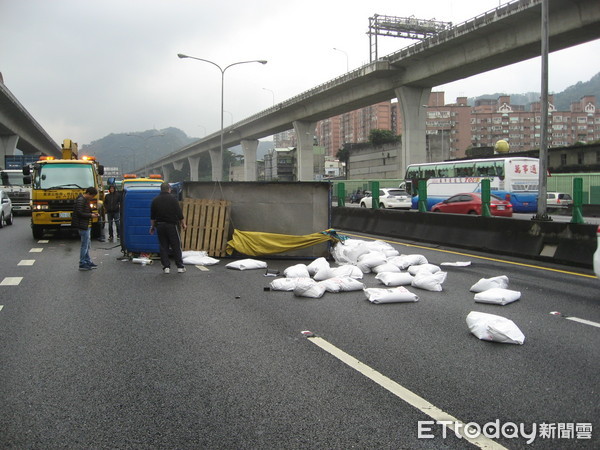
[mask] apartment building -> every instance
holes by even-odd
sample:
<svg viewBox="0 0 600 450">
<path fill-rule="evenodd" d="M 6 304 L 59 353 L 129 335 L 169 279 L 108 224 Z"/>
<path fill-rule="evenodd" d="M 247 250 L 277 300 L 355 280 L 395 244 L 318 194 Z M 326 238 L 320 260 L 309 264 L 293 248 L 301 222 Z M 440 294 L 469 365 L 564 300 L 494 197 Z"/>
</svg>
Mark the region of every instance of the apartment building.
<svg viewBox="0 0 600 450">
<path fill-rule="evenodd" d="M 480 99 L 472 106 L 468 105 L 466 97 L 458 97 L 454 103 L 445 104 L 444 92 L 432 92 L 427 105 L 426 121 L 427 147 L 428 160 L 461 158 L 466 156 L 466 150 L 471 147 L 492 147 L 500 138 L 509 142 L 512 151 L 523 151 L 539 148 L 541 133 L 541 102 L 524 105 L 511 104 L 511 96 L 500 96 L 496 99 Z M 333 157 L 346 143 L 367 143 L 371 129 L 388 129 L 397 134 L 402 134 L 402 117 L 397 102 L 387 101 L 320 121 L 316 126 L 315 139 L 325 150 L 325 155 Z M 571 104 L 569 111 L 559 111 L 555 109 L 553 96 L 549 95 L 549 147 L 562 147 L 580 143 L 589 143 L 600 139 L 600 112 L 597 107 L 595 95 L 586 96 Z M 296 146 L 294 130 L 278 134 L 275 138 L 276 147 Z"/>
</svg>

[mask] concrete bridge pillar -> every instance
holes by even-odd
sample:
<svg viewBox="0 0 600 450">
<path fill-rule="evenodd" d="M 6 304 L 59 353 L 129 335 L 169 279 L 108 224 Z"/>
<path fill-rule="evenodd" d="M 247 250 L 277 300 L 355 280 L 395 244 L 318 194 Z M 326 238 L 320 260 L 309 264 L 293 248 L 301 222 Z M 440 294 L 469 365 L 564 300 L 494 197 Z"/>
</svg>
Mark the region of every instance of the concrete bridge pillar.
<svg viewBox="0 0 600 450">
<path fill-rule="evenodd" d="M 431 88 L 425 88 L 409 86 L 403 86 L 395 89 L 396 94 L 403 116 L 402 148 L 400 165 L 402 169 L 400 173 L 405 174 L 406 166 L 412 163 L 419 163 L 426 162 L 426 106 L 431 92 Z"/>
<path fill-rule="evenodd" d="M 244 181 L 257 181 L 256 166 L 256 159 L 258 143 L 258 140 L 241 140 L 241 146 L 243 151 L 244 157 Z"/>
<path fill-rule="evenodd" d="M 173 172 L 172 166 L 170 164 L 166 164 L 161 166 L 161 169 L 164 181 L 169 182 L 170 182 L 171 177 Z"/>
<path fill-rule="evenodd" d="M 298 181 L 314 181 L 314 155 L 313 150 L 314 138 L 316 127 L 316 122 L 298 121 L 294 121 L 293 126 L 296 134 L 298 146 L 297 147 L 297 155 Z"/>
<path fill-rule="evenodd" d="M 178 161 L 173 162 L 173 166 L 175 170 L 181 171 L 183 167 L 184 163 L 184 161 L 182 160 Z"/>
<path fill-rule="evenodd" d="M 209 152 L 211 161 L 212 177 L 212 181 L 222 181 L 223 175 L 223 155 L 220 149 L 210 149 Z M 197 164 L 196 169 L 197 171 Z"/>
<path fill-rule="evenodd" d="M 198 181 L 199 177 L 198 172 L 198 166 L 200 158 L 200 156 L 190 156 L 189 158 L 188 156 L 188 161 L 190 168 L 190 181 Z M 214 169 L 213 171 L 213 177 L 214 175 Z"/>
<path fill-rule="evenodd" d="M 5 155 L 14 155 L 17 144 L 19 137 L 18 135 L 8 135 L 4 136 L 0 136 L 0 167 L 4 167 Z"/>
</svg>

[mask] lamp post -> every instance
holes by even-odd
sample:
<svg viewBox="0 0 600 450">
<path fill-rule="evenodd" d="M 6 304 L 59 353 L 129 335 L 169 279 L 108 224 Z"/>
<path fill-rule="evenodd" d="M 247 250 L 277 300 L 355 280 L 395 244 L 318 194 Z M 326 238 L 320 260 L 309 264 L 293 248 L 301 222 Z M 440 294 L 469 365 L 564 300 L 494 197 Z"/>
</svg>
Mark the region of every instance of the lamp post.
<svg viewBox="0 0 600 450">
<path fill-rule="evenodd" d="M 131 150 L 133 158 L 133 168 L 135 171 L 136 165 L 136 156 L 135 151 L 132 147 L 124 146 L 120 146 L 120 148 L 127 149 Z"/>
<path fill-rule="evenodd" d="M 274 107 L 275 104 L 275 96 L 274 91 L 263 87 L 262 90 L 269 91 L 271 93 L 272 97 L 272 103 Z"/>
<path fill-rule="evenodd" d="M 142 136 L 135 134 L 127 134 L 127 136 L 136 137 L 143 139 L 144 143 L 144 162 L 145 164 L 144 169 L 146 177 L 148 174 L 148 165 L 147 144 L 147 140 L 156 137 L 160 137 L 164 136 L 164 133 L 159 133 L 161 134 L 157 134 L 147 137 Z M 134 162 L 134 167 L 135 165 L 135 160 Z"/>
<path fill-rule="evenodd" d="M 333 48 L 333 50 L 341 52 L 345 54 L 346 58 L 346 64 L 347 72 L 349 72 L 349 58 L 347 52 L 343 50 L 337 48 Z"/>
<path fill-rule="evenodd" d="M 220 122 L 220 146 L 221 158 L 222 158 L 224 147 L 224 127 L 223 123 L 224 111 L 224 79 L 226 70 L 231 67 L 237 65 L 249 63 L 254 63 L 267 64 L 267 60 L 257 60 L 241 61 L 232 63 L 228 65 L 223 68 L 215 62 L 205 59 L 191 56 L 179 53 L 177 56 L 181 59 L 188 58 L 197 60 L 208 63 L 213 65 L 219 69 L 221 73 L 221 99 Z M 222 166 L 219 171 L 219 175 L 218 179 L 220 180 L 222 176 Z M 215 172 L 213 169 L 213 175 Z"/>
</svg>

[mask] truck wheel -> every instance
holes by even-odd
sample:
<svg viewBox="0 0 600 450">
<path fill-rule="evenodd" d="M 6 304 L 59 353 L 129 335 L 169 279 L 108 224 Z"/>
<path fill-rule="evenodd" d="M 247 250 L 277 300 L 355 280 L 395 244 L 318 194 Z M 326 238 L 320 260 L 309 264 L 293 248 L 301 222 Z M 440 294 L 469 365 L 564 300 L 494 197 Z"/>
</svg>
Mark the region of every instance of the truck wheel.
<svg viewBox="0 0 600 450">
<path fill-rule="evenodd" d="M 0 215 L 0 228 L 3 228 L 4 226 L 4 215 L 3 211 Z"/>
<path fill-rule="evenodd" d="M 6 224 L 8 225 L 12 225 L 13 223 L 13 214 L 12 212 L 10 213 L 8 218 L 6 218 Z"/>
<path fill-rule="evenodd" d="M 36 225 L 32 225 L 32 232 L 34 239 L 39 239 L 43 238 L 44 230 L 42 226 Z"/>
</svg>

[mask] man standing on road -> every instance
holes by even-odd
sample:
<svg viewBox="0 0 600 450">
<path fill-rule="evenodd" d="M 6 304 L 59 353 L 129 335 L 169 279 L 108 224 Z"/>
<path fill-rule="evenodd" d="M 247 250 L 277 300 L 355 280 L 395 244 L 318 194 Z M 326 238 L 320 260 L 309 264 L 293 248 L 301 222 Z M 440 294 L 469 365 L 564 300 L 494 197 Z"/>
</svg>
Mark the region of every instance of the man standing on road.
<svg viewBox="0 0 600 450">
<path fill-rule="evenodd" d="M 171 186 L 166 182 L 161 184 L 160 189 L 160 194 L 154 198 L 151 204 L 151 220 L 150 235 L 156 231 L 159 242 L 160 250 L 160 256 L 164 274 L 170 273 L 169 247 L 172 251 L 178 273 L 184 273 L 186 270 L 183 263 L 182 256 L 181 243 L 179 234 L 178 225 L 185 231 L 186 225 L 182 211 L 178 201 L 171 193 Z"/>
<path fill-rule="evenodd" d="M 99 214 L 92 212 L 90 203 L 98 193 L 96 187 L 88 187 L 83 194 L 80 194 L 75 201 L 74 209 L 72 216 L 71 226 L 79 231 L 81 242 L 79 265 L 79 270 L 84 271 L 98 268 L 92 261 L 89 253 L 91 245 L 90 232 L 92 218 L 97 218 Z"/>
<path fill-rule="evenodd" d="M 105 196 L 104 203 L 105 210 L 106 210 L 109 235 L 109 240 L 113 241 L 114 237 L 113 228 L 113 221 L 115 226 L 117 238 L 120 238 L 120 227 L 119 223 L 120 209 L 120 205 L 121 197 L 119 192 L 117 192 L 114 184 L 109 185 L 109 193 Z"/>
</svg>

